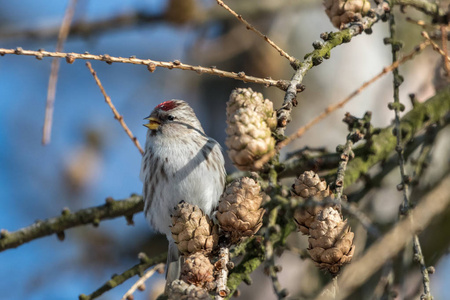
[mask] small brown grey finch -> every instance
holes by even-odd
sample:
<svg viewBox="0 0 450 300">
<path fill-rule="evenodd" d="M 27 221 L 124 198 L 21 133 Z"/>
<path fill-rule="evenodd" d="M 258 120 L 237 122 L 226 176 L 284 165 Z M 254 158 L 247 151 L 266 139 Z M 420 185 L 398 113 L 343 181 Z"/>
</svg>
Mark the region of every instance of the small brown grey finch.
<svg viewBox="0 0 450 300">
<path fill-rule="evenodd" d="M 144 156 L 142 161 L 140 177 L 143 182 L 144 213 L 147 219 L 155 230 L 166 235 L 169 242 L 169 247 L 166 270 L 167 284 L 179 278 L 181 264 L 177 247 L 172 238 L 170 229 L 171 223 L 171 215 L 176 205 L 183 200 L 199 207 L 205 214 L 209 215 L 217 205 L 225 184 L 225 175 L 224 160 L 220 145 L 213 139 L 205 135 L 204 131 L 192 108 L 185 102 L 181 100 L 170 100 L 157 105 L 147 119 L 150 123 L 143 125 L 148 127 Z"/>
</svg>

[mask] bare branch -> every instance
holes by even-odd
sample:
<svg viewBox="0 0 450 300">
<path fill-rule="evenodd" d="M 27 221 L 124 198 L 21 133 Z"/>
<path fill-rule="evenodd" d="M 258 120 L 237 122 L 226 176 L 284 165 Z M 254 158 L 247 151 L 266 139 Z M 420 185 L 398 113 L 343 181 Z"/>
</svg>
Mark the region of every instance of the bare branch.
<svg viewBox="0 0 450 300">
<path fill-rule="evenodd" d="M 260 78 L 247 75 L 243 72 L 232 72 L 220 70 L 215 67 L 209 67 L 195 66 L 182 63 L 178 60 L 172 62 L 156 61 L 149 59 L 138 59 L 133 56 L 129 58 L 118 57 L 114 57 L 107 54 L 101 55 L 95 55 L 87 53 L 82 54 L 76 53 L 53 52 L 42 50 L 37 51 L 29 50 L 24 50 L 19 47 L 15 49 L 10 49 L 0 48 L 0 56 L 12 54 L 21 55 L 34 56 L 38 59 L 45 57 L 65 58 L 68 63 L 73 63 L 76 59 L 104 61 L 109 64 L 116 63 L 124 63 L 140 65 L 146 65 L 150 72 L 154 72 L 157 67 L 172 69 L 179 69 L 193 71 L 199 74 L 206 74 L 229 78 L 246 82 L 261 84 L 267 87 L 275 86 L 282 90 L 287 90 L 290 81 L 284 80 L 276 80 L 269 78 Z M 300 87 L 298 91 L 302 90 Z"/>
<path fill-rule="evenodd" d="M 227 285 L 228 272 L 229 272 L 228 266 L 230 259 L 229 249 L 226 247 L 221 247 L 219 251 L 218 257 L 218 261 L 214 265 L 217 270 L 218 270 L 218 274 L 216 280 L 216 293 L 215 300 L 222 300 L 229 296 L 230 291 Z"/>
<path fill-rule="evenodd" d="M 135 265 L 119 275 L 115 275 L 98 289 L 92 293 L 88 295 L 83 294 L 79 295 L 79 300 L 89 300 L 97 298 L 106 292 L 112 289 L 121 284 L 130 278 L 136 275 L 142 276 L 144 271 L 154 265 L 166 261 L 167 257 L 167 252 L 154 257 L 149 258 L 143 253 L 139 253 L 138 258 L 140 259 L 140 263 Z"/>
<path fill-rule="evenodd" d="M 370 235 L 375 238 L 377 238 L 381 236 L 381 234 L 377 227 L 373 225 L 372 220 L 365 214 L 359 209 L 353 205 L 348 203 L 349 202 L 335 202 L 336 204 L 341 205 L 342 209 L 356 219 L 363 227 L 367 232 Z"/>
<path fill-rule="evenodd" d="M 444 50 L 440 48 L 438 44 L 433 41 L 425 31 L 421 33 L 424 38 L 429 42 L 431 43 L 433 50 L 434 50 L 439 53 L 442 57 L 444 62 L 444 67 L 446 72 L 446 76 L 450 76 L 450 56 L 448 56 L 446 46 L 447 43 L 446 38 L 447 35 L 445 29 L 441 30 L 442 36 L 442 40 L 446 42 L 443 42 L 443 46 Z M 443 26 L 440 28 L 444 28 Z"/>
<path fill-rule="evenodd" d="M 445 51 L 440 48 L 438 44 L 433 41 L 429 36 L 427 32 L 423 31 L 421 34 L 426 40 L 430 42 L 433 48 L 433 50 L 437 51 L 440 55 L 442 55 L 444 60 L 448 62 L 450 62 L 450 57 Z"/>
<path fill-rule="evenodd" d="M 42 140 L 42 144 L 46 145 L 50 142 L 52 123 L 53 118 L 54 104 L 56 92 L 56 88 L 60 63 L 59 59 L 52 59 L 50 78 L 49 79 L 44 123 Z M 68 5 L 59 31 L 57 44 L 56 47 L 56 52 L 61 52 L 63 49 L 63 45 L 68 35 L 70 27 L 74 14 L 77 0 L 71 0 Z"/>
<path fill-rule="evenodd" d="M 68 208 L 63 210 L 61 216 L 48 219 L 41 221 L 37 221 L 31 225 L 13 232 L 9 232 L 4 229 L 1 230 L 0 241 L 0 252 L 8 249 L 17 247 L 32 240 L 46 236 L 56 234 L 63 238 L 64 234 L 64 230 L 74 227 L 83 225 L 92 224 L 96 227 L 103 220 L 125 216 L 129 224 L 133 215 L 143 210 L 144 204 L 141 196 L 134 195 L 129 198 L 122 200 L 114 200 L 108 197 L 104 205 L 79 210 L 79 212 L 71 213 Z"/>
<path fill-rule="evenodd" d="M 111 109 L 114 115 L 115 119 L 119 121 L 120 124 L 123 128 L 132 141 L 138 149 L 141 154 L 141 155 L 145 154 L 138 140 L 133 134 L 126 124 L 123 118 L 119 113 L 113 104 L 110 98 L 106 93 L 106 92 L 99 79 L 96 73 L 89 62 L 86 62 L 86 65 L 90 71 L 93 76 L 103 95 L 105 99 L 105 101 Z"/>
<path fill-rule="evenodd" d="M 450 60 L 448 56 L 447 41 L 447 26 L 441 25 L 440 28 L 441 33 L 442 51 L 445 54 L 443 58 L 444 60 L 444 65 L 447 77 L 450 77 Z"/>
<path fill-rule="evenodd" d="M 228 11 L 240 21 L 245 25 L 248 30 L 252 30 L 254 32 L 263 39 L 276 50 L 280 53 L 280 55 L 285 57 L 286 58 L 291 62 L 289 63 L 294 63 L 296 60 L 296 58 L 289 55 L 288 53 L 278 46 L 270 39 L 267 36 L 263 34 L 252 25 L 248 22 L 240 15 L 239 15 L 222 1 L 223 0 L 216 0 L 219 5 L 224 8 Z"/>
<path fill-rule="evenodd" d="M 394 110 L 395 122 L 396 147 L 395 149 L 397 153 L 401 184 L 397 188 L 403 193 L 403 202 L 400 207 L 399 211 L 400 215 L 407 216 L 412 225 L 415 221 L 408 216 L 411 208 L 410 196 L 408 190 L 409 190 L 410 180 L 406 173 L 405 166 L 404 150 L 402 146 L 402 140 L 400 116 L 400 112 L 404 110 L 404 106 L 400 101 L 399 88 L 403 81 L 398 69 L 393 70 L 393 94 L 394 102 L 389 104 L 390 109 Z M 426 299 L 432 299 L 430 288 L 430 281 L 424 259 L 422 253 L 421 246 L 417 234 L 413 234 L 413 248 L 415 255 L 419 257 L 419 261 L 421 268 L 424 292 L 421 298 Z M 389 42 L 391 43 L 392 53 L 392 61 L 397 61 L 397 56 L 400 49 L 397 44 L 396 35 L 395 19 L 392 14 L 390 17 L 390 37 Z M 433 43 L 430 39 L 427 39 L 428 42 Z"/>
<path fill-rule="evenodd" d="M 425 28 L 429 27 L 427 28 L 435 29 L 435 26 L 431 25 L 432 24 L 427 24 L 425 21 L 421 20 L 416 20 L 410 17 L 406 17 L 406 21 L 412 24 L 418 25 L 419 26 L 425 29 Z"/>
<path fill-rule="evenodd" d="M 351 133 L 347 135 L 345 145 L 339 145 L 336 152 L 340 153 L 340 159 L 336 174 L 335 186 L 336 198 L 337 202 L 340 203 L 343 194 L 345 173 L 349 160 L 354 158 L 355 155 L 352 148 L 355 143 L 364 138 L 370 129 L 370 114 L 366 113 L 361 123 L 357 122 L 360 121 L 348 113 L 347 112 L 343 121 L 348 124 Z"/>
<path fill-rule="evenodd" d="M 267 229 L 265 233 L 265 252 L 266 260 L 264 268 L 264 272 L 271 278 L 273 291 L 276 295 L 278 299 L 284 299 L 288 296 L 288 291 L 281 286 L 277 273 L 281 271 L 281 268 L 275 264 L 275 249 L 273 242 L 270 238 L 270 234 L 272 231 L 276 231 L 277 221 L 278 215 L 280 210 L 280 206 L 277 206 L 269 212 Z"/>
<path fill-rule="evenodd" d="M 164 263 L 160 263 L 156 265 L 151 269 L 144 274 L 129 290 L 125 293 L 121 299 L 122 300 L 127 300 L 140 286 L 144 285 L 145 281 L 149 279 L 155 272 L 162 273 L 164 272 L 164 268 L 165 264 Z"/>
</svg>

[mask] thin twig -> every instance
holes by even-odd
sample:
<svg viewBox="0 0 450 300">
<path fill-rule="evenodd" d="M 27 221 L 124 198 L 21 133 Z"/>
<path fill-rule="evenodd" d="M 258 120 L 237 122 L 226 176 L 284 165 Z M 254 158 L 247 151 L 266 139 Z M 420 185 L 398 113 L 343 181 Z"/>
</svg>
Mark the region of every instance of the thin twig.
<svg viewBox="0 0 450 300">
<path fill-rule="evenodd" d="M 348 162 L 355 157 L 353 150 L 353 145 L 362 139 L 370 137 L 370 127 L 371 113 L 367 112 L 362 119 L 357 118 L 353 116 L 349 113 L 346 113 L 343 120 L 348 126 L 350 132 L 347 136 L 345 145 L 338 145 L 337 150 L 340 154 L 340 161 L 336 172 L 335 189 L 337 202 L 340 203 L 343 194 L 345 174 Z"/>
<path fill-rule="evenodd" d="M 405 170 L 405 162 L 402 144 L 401 124 L 400 119 L 400 113 L 404 107 L 400 101 L 399 88 L 402 83 L 403 79 L 400 75 L 398 68 L 393 71 L 393 93 L 394 103 L 391 103 L 390 107 L 394 110 L 395 118 L 395 128 L 397 144 L 395 149 L 398 155 L 398 161 L 401 179 L 401 183 L 399 187 L 403 194 L 403 201 L 400 207 L 400 215 L 409 215 L 411 207 L 411 203 L 408 190 L 411 181 Z M 430 281 L 417 234 L 413 234 L 413 247 L 414 253 L 421 267 L 423 285 L 424 291 L 422 299 L 432 299 L 430 288 Z M 397 45 L 395 34 L 395 20 L 393 14 L 390 17 L 390 42 L 392 46 L 392 59 L 394 62 L 398 60 L 397 54 L 400 49 Z M 408 218 L 413 225 L 415 221 L 410 215 Z M 425 39 L 431 43 L 434 43 L 429 39 Z"/>
<path fill-rule="evenodd" d="M 429 27 L 430 25 L 426 23 L 424 22 L 426 21 L 420 20 L 416 20 L 410 17 L 406 17 L 406 21 L 412 24 L 418 25 L 419 26 L 423 28 Z"/>
<path fill-rule="evenodd" d="M 349 134 L 346 141 L 345 145 L 344 145 L 340 156 L 340 160 L 336 173 L 336 178 L 335 182 L 336 190 L 336 199 L 338 203 L 339 204 L 340 204 L 343 192 L 344 186 L 344 182 L 345 172 L 349 159 L 354 156 L 352 148 L 354 143 L 354 141 L 352 137 L 350 137 L 354 135 L 350 134 Z"/>
<path fill-rule="evenodd" d="M 165 264 L 163 263 L 159 263 L 149 270 L 137 281 L 133 285 L 123 296 L 120 300 L 125 300 L 135 292 L 138 288 L 144 284 L 146 280 L 147 280 L 156 272 L 161 273 L 161 271 L 163 272 Z"/>
<path fill-rule="evenodd" d="M 289 63 L 294 63 L 296 60 L 296 58 L 291 56 L 285 51 L 278 46 L 270 39 L 265 35 L 258 30 L 252 25 L 248 22 L 240 15 L 238 14 L 228 6 L 221 0 L 216 0 L 219 5 L 224 8 L 228 11 L 240 21 L 245 25 L 248 30 L 252 30 L 254 32 L 263 39 L 276 50 L 280 53 L 280 55 L 285 57 L 286 58 L 291 62 Z"/>
<path fill-rule="evenodd" d="M 448 58 L 447 39 L 447 27 L 443 25 L 441 25 L 440 29 L 442 36 L 441 40 L 442 42 L 442 48 L 443 54 L 444 52 L 447 58 Z M 450 59 L 444 59 L 444 65 L 446 72 L 447 77 L 450 77 Z"/>
<path fill-rule="evenodd" d="M 115 119 L 119 121 L 120 124 L 123 128 L 132 141 L 138 149 L 142 156 L 144 152 L 139 142 L 135 136 L 133 134 L 126 124 L 123 118 L 119 113 L 113 104 L 110 98 L 106 93 L 106 92 L 99 79 L 95 71 L 92 67 L 90 62 L 86 62 L 86 65 L 90 71 L 93 76 L 103 95 L 105 99 L 105 101 L 111 109 L 114 115 Z"/>
<path fill-rule="evenodd" d="M 413 240 L 414 259 L 419 265 L 421 270 L 422 276 L 422 282 L 424 290 L 423 293 L 420 298 L 422 300 L 432 300 L 433 298 L 431 293 L 430 284 L 430 278 L 427 266 L 424 257 L 418 235 L 414 233 Z"/>
<path fill-rule="evenodd" d="M 445 64 L 448 64 L 450 61 L 450 56 L 448 56 L 447 52 L 440 48 L 438 44 L 433 41 L 432 40 L 427 33 L 425 31 L 421 33 L 424 38 L 428 41 L 429 41 L 435 51 L 437 51 L 441 56 L 442 54 Z"/>
<path fill-rule="evenodd" d="M 50 142 L 52 125 L 54 106 L 55 97 L 56 93 L 56 88 L 60 63 L 59 59 L 52 59 L 51 67 L 51 71 L 49 79 L 46 104 L 44 125 L 43 128 L 42 144 L 46 145 Z M 69 32 L 71 23 L 74 15 L 77 0 L 71 0 L 68 5 L 60 28 L 56 48 L 56 52 L 60 52 L 63 51 L 63 46 Z"/>
<path fill-rule="evenodd" d="M 154 72 L 157 67 L 172 69 L 179 69 L 193 71 L 199 74 L 206 74 L 229 78 L 246 82 L 261 84 L 268 87 L 273 86 L 277 87 L 282 90 L 286 90 L 289 85 L 289 81 L 285 80 L 276 80 L 269 78 L 261 78 L 247 75 L 243 72 L 232 72 L 220 70 L 215 67 L 209 67 L 195 66 L 182 63 L 178 60 L 171 62 L 157 61 L 149 59 L 140 59 L 133 57 L 128 58 L 118 57 L 114 57 L 107 54 L 101 55 L 95 55 L 87 53 L 82 54 L 78 53 L 71 53 L 53 52 L 42 50 L 37 51 L 29 50 L 24 50 L 19 47 L 15 49 L 10 49 L 0 48 L 0 56 L 12 54 L 30 56 L 34 56 L 38 59 L 45 57 L 65 58 L 68 63 L 73 63 L 76 59 L 104 61 L 109 64 L 116 63 L 126 63 L 130 64 L 143 65 L 147 66 L 150 72 Z M 298 91 L 302 90 L 300 87 Z"/>
<path fill-rule="evenodd" d="M 121 274 L 112 276 L 110 280 L 109 280 L 94 292 L 88 295 L 83 294 L 79 295 L 79 300 L 89 300 L 97 298 L 106 292 L 112 289 L 121 284 L 130 278 L 136 275 L 142 275 L 145 270 L 156 264 L 164 262 L 167 258 L 167 252 L 154 257 L 149 258 L 143 253 L 139 253 L 138 258 L 140 259 L 140 263 L 137 264 L 127 270 Z"/>
<path fill-rule="evenodd" d="M 323 119 L 333 112 L 342 107 L 348 102 L 370 85 L 382 77 L 412 58 L 419 53 L 429 45 L 430 41 L 426 40 L 414 48 L 411 52 L 389 66 L 384 68 L 381 72 L 368 81 L 364 83 L 357 89 L 344 99 L 338 102 L 334 103 L 330 105 L 320 114 L 312 120 L 303 126 L 299 128 L 296 132 L 292 134 L 285 139 L 278 143 L 276 149 L 275 149 L 261 157 L 255 164 L 255 166 L 260 167 L 267 163 L 274 154 L 289 144 L 294 140 L 300 137 L 308 130 L 313 126 L 318 123 Z"/>
<path fill-rule="evenodd" d="M 405 181 L 405 172 L 404 165 L 405 163 L 403 147 L 401 146 L 402 138 L 400 130 L 400 113 L 404 108 L 399 99 L 399 87 L 403 81 L 403 77 L 399 74 L 399 70 L 397 69 L 393 71 L 393 95 L 394 103 L 389 103 L 388 107 L 394 111 L 394 125 L 396 132 L 395 137 L 396 141 L 397 163 L 400 173 L 401 184 L 397 185 L 397 189 L 403 192 L 403 201 L 399 209 L 400 216 L 409 214 L 410 207 L 410 203 L 408 195 L 409 181 Z M 384 40 L 386 44 L 391 43 L 392 60 L 396 62 L 398 53 L 401 47 L 401 42 L 395 38 L 395 19 L 393 15 L 390 15 L 389 27 L 390 33 L 390 37 Z M 401 271 L 398 277 L 399 285 L 401 290 L 405 292 L 405 276 L 407 268 L 407 264 L 409 263 L 408 257 L 406 256 L 407 252 L 403 251 L 402 255 L 404 258 L 401 264 Z"/>
<path fill-rule="evenodd" d="M 273 243 L 270 239 L 270 233 L 275 230 L 277 223 L 277 219 L 279 211 L 281 207 L 277 206 L 271 210 L 269 214 L 269 222 L 267 226 L 265 237 L 265 253 L 266 259 L 264 271 L 271 279 L 272 283 L 272 288 L 278 299 L 285 299 L 288 293 L 287 290 L 282 288 L 277 273 L 281 271 L 280 267 L 275 265 L 275 258 L 274 247 Z"/>
<path fill-rule="evenodd" d="M 218 261 L 214 265 L 218 273 L 216 280 L 216 291 L 215 300 L 222 300 L 229 296 L 230 291 L 227 285 L 228 272 L 229 272 L 228 266 L 230 259 L 229 247 L 221 247 L 218 256 Z"/>
<path fill-rule="evenodd" d="M 353 217 L 358 221 L 359 221 L 362 226 L 367 232 L 371 237 L 377 238 L 381 236 L 381 234 L 377 227 L 373 225 L 372 221 L 371 220 L 366 214 L 356 207 L 352 205 L 347 202 L 342 202 L 338 203 L 337 201 L 334 201 L 335 204 L 337 204 L 341 205 L 343 211 L 344 211 Z"/>
</svg>

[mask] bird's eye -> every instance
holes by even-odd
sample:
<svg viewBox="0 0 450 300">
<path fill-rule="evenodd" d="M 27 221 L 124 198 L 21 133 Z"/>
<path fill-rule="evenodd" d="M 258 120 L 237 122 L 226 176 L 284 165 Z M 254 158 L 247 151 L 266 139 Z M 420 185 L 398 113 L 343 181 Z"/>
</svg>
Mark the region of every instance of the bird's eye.
<svg viewBox="0 0 450 300">
<path fill-rule="evenodd" d="M 176 118 L 174 116 L 170 115 L 166 118 L 170 121 L 172 121 Z"/>
</svg>

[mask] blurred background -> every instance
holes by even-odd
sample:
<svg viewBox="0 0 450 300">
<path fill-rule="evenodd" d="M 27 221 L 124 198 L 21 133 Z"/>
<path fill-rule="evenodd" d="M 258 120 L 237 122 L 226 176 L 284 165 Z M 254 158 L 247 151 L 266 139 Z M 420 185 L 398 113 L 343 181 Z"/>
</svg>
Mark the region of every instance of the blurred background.
<svg viewBox="0 0 450 300">
<path fill-rule="evenodd" d="M 57 86 L 51 143 L 46 146 L 41 145 L 42 132 L 51 59 L 38 60 L 33 57 L 7 55 L 0 58 L 0 227 L 12 231 L 29 225 L 36 220 L 57 216 L 65 206 L 72 211 L 103 204 L 106 198 L 123 199 L 134 193 L 141 193 L 142 185 L 139 178 L 141 156 L 112 115 L 84 62 L 79 60 L 70 65 L 61 60 Z M 179 60 L 192 65 L 215 66 L 221 69 L 276 79 L 290 79 L 293 73 L 286 59 L 211 0 L 122 0 L 100 1 L 78 0 L 73 23 L 74 28 L 64 45 L 64 52 L 101 54 L 167 61 Z M 80 293 L 90 294 L 116 273 L 120 273 L 137 263 L 137 254 L 143 250 L 150 256 L 166 251 L 166 238 L 153 234 L 141 213 L 134 216 L 135 226 L 126 226 L 125 218 L 101 222 L 99 228 L 87 226 L 67 230 L 65 242 L 59 242 L 55 236 L 46 237 L 0 253 L 0 299 L 76 299 Z M 251 87 L 273 101 L 276 109 L 280 107 L 285 93 L 280 90 L 187 71 L 160 69 L 151 73 L 143 66 L 92 61 L 92 64 L 110 97 L 127 124 L 143 145 L 145 138 L 143 120 L 158 103 L 174 98 L 186 100 L 193 106 L 207 134 L 215 138 L 225 148 L 225 106 L 232 88 Z M 383 44 L 383 38 L 389 35 L 387 25 L 381 22 L 374 27 L 373 35 L 362 35 L 333 50 L 330 59 L 309 72 L 304 81 L 307 89 L 297 97 L 300 103 L 286 132 L 291 133 L 319 113 L 329 104 L 340 100 L 391 63 L 391 49 Z M 289 0 L 269 1 L 232 0 L 226 2 L 293 56 L 300 58 L 312 50 L 312 42 L 319 39 L 320 32 L 335 30 L 325 14 L 320 0 Z M 0 20 L 0 47 L 55 51 L 58 33 L 68 2 L 52 0 L 46 1 L 19 0 L 1 1 Z M 393 112 L 387 109 L 387 103 L 392 101 L 392 80 L 389 74 L 366 90 L 349 104 L 326 119 L 284 150 L 283 154 L 305 146 L 320 147 L 333 151 L 337 144 L 345 143 L 346 125 L 340 121 L 347 110 L 359 118 L 368 110 L 373 111 L 373 125 L 383 127 L 391 123 Z M 430 49 L 400 69 L 406 80 L 401 87 L 401 101 L 410 109 L 408 94 L 415 92 L 421 102 L 434 94 L 433 79 L 440 57 Z M 304 275 L 317 273 L 310 262 L 300 260 L 296 254 L 286 252 L 278 261 L 285 267 L 280 274 L 281 283 L 294 295 L 315 293 L 321 282 L 305 279 Z M 377 194 L 371 196 L 373 218 L 383 224 L 395 221 L 401 197 L 393 188 L 399 179 L 398 170 Z M 437 272 L 431 278 L 434 299 L 450 299 L 446 286 L 450 281 L 450 259 L 445 255 L 436 265 Z M 269 279 L 260 272 L 255 272 L 253 287 L 242 287 L 243 299 L 275 299 Z M 399 31 L 407 52 L 421 41 L 420 28 L 405 22 L 403 17 L 398 17 Z M 442 174 L 448 166 L 448 127 L 436 145 L 436 151 L 447 160 L 447 164 L 437 163 L 432 171 Z M 163 274 L 152 277 L 146 291 L 135 294 L 135 299 L 152 299 L 163 281 Z M 99 299 L 119 299 L 137 279 L 137 276 L 104 295 Z M 306 246 L 306 237 L 292 236 L 292 245 Z M 410 280 L 413 287 L 420 283 L 420 274 L 416 271 Z M 424 17 L 409 8 L 408 16 Z M 229 173 L 236 171 L 228 160 L 227 169 Z"/>
</svg>

